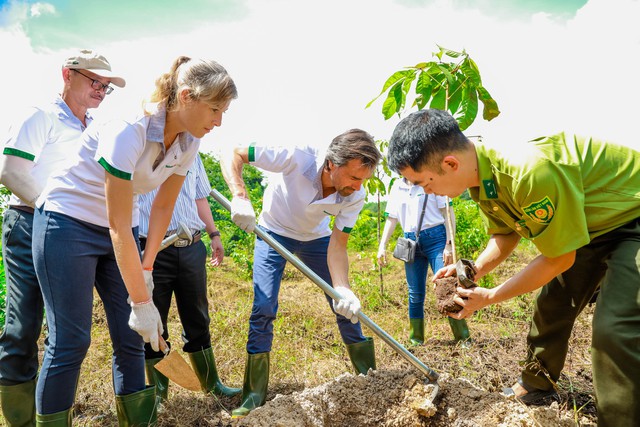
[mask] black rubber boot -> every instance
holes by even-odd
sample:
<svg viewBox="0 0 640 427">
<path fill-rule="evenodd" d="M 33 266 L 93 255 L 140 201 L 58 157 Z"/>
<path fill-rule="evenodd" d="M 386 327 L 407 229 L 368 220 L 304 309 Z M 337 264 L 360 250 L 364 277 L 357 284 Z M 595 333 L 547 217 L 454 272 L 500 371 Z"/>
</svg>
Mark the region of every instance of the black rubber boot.
<svg viewBox="0 0 640 427">
<path fill-rule="evenodd" d="M 36 414 L 36 426 L 51 427 L 72 427 L 72 409 L 70 409 L 51 414 Z"/>
<path fill-rule="evenodd" d="M 162 401 L 166 401 L 168 399 L 168 395 L 169 379 L 154 367 L 156 364 L 162 360 L 162 358 L 157 358 L 153 359 L 145 359 L 145 369 L 147 380 L 150 385 L 155 385 L 156 389 L 156 393 L 158 397 L 160 397 Z"/>
<path fill-rule="evenodd" d="M 0 386 L 0 405 L 7 427 L 32 427 L 36 425 L 35 414 L 35 388 L 36 380 L 34 380 L 11 386 Z"/>
<path fill-rule="evenodd" d="M 376 368 L 374 342 L 372 338 L 368 337 L 364 341 L 357 343 L 346 345 L 348 354 L 356 373 L 360 374 L 361 373 L 366 375 L 371 367 L 374 371 Z"/>
<path fill-rule="evenodd" d="M 202 389 L 205 393 L 212 393 L 216 395 L 229 396 L 234 396 L 238 394 L 242 391 L 240 388 L 233 388 L 225 386 L 220 380 L 218 374 L 212 347 L 193 353 L 188 353 L 191 364 L 200 382 Z"/>
<path fill-rule="evenodd" d="M 265 353 L 248 354 L 245 371 L 242 393 L 242 405 L 232 411 L 232 418 L 240 418 L 246 416 L 255 408 L 261 406 L 265 403 L 268 385 L 269 373 L 269 352 L 263 352 Z"/>
<path fill-rule="evenodd" d="M 144 390 L 125 395 L 116 395 L 116 408 L 118 419 L 119 427 L 132 427 L 155 426 L 157 422 L 157 409 L 159 400 L 156 396 L 156 390 L 155 386 L 149 386 Z"/>
<path fill-rule="evenodd" d="M 410 329 L 409 338 L 412 345 L 422 345 L 424 342 L 424 318 L 410 318 Z"/>
</svg>

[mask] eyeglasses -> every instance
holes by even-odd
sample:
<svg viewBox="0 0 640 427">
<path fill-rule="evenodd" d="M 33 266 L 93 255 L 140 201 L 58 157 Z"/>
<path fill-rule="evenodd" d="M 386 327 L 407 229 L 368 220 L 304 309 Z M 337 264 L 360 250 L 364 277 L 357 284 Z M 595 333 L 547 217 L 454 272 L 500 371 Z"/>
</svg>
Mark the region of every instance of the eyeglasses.
<svg viewBox="0 0 640 427">
<path fill-rule="evenodd" d="M 104 90 L 106 95 L 110 94 L 113 90 L 113 87 L 104 84 L 97 80 L 93 79 L 90 77 L 86 75 L 75 69 L 72 70 L 75 71 L 75 72 L 92 81 L 91 86 L 94 90 Z"/>
</svg>

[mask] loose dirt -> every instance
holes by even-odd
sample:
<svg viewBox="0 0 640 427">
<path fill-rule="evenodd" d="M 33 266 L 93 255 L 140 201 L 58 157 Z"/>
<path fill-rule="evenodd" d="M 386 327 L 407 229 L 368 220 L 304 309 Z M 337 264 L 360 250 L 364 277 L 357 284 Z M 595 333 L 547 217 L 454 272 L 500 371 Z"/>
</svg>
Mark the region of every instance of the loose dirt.
<svg viewBox="0 0 640 427">
<path fill-rule="evenodd" d="M 231 420 L 226 413 L 220 421 L 222 425 L 250 427 L 273 427 L 376 426 L 396 427 L 419 426 L 457 426 L 461 427 L 486 426 L 503 426 L 540 427 L 575 426 L 576 422 L 570 412 L 562 410 L 557 403 L 544 407 L 528 407 L 515 400 L 507 398 L 498 393 L 491 393 L 475 386 L 467 380 L 453 378 L 443 373 L 438 380 L 440 392 L 433 403 L 430 399 L 434 385 L 425 383 L 424 377 L 412 370 L 371 371 L 368 376 L 344 374 L 323 385 L 287 395 L 279 395 L 241 420 Z M 596 426 L 590 420 L 581 419 L 580 426 Z"/>
</svg>

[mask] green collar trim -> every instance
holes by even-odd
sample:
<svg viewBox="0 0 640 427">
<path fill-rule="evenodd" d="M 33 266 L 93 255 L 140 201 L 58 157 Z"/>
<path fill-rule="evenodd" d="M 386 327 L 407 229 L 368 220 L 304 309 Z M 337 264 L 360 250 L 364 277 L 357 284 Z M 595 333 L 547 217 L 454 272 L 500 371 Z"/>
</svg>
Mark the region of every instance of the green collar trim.
<svg viewBox="0 0 640 427">
<path fill-rule="evenodd" d="M 497 187 L 495 182 L 490 158 L 484 146 L 479 145 L 475 145 L 478 164 L 478 172 L 479 178 L 482 184 L 480 187 L 479 195 L 479 199 L 498 199 Z"/>
</svg>

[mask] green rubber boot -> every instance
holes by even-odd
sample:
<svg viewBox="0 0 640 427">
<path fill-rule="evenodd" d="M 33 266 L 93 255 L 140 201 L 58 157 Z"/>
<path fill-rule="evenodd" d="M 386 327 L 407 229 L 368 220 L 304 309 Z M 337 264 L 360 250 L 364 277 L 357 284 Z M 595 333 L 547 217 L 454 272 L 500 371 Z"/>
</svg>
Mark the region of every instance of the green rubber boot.
<svg viewBox="0 0 640 427">
<path fill-rule="evenodd" d="M 219 378 L 212 348 L 208 348 L 194 353 L 188 353 L 191 364 L 200 382 L 202 389 L 205 393 L 212 393 L 221 396 L 234 396 L 238 394 L 242 391 L 240 388 L 233 388 L 223 385 Z"/>
<path fill-rule="evenodd" d="M 7 427 L 31 427 L 35 426 L 35 391 L 36 379 L 19 384 L 10 386 L 0 386 L 0 405 Z"/>
<path fill-rule="evenodd" d="M 72 426 L 72 409 L 70 409 L 51 414 L 36 414 L 36 426 L 57 427 L 68 427 Z"/>
<path fill-rule="evenodd" d="M 357 343 L 346 345 L 348 354 L 356 373 L 367 374 L 369 369 L 370 368 L 374 370 L 376 369 L 374 342 L 372 338 L 368 337 L 364 341 Z"/>
<path fill-rule="evenodd" d="M 156 386 L 156 390 L 157 396 L 161 398 L 162 401 L 166 401 L 168 399 L 168 395 L 169 379 L 154 367 L 156 364 L 162 360 L 162 358 L 157 358 L 153 359 L 145 359 L 145 370 L 147 378 L 148 384 Z"/>
<path fill-rule="evenodd" d="M 263 352 L 265 353 L 248 354 L 245 370 L 242 394 L 242 405 L 232 411 L 232 418 L 240 418 L 246 416 L 255 408 L 261 406 L 265 403 L 268 385 L 269 373 L 269 352 Z"/>
<path fill-rule="evenodd" d="M 146 389 L 126 395 L 116 395 L 116 408 L 118 419 L 119 427 L 132 427 L 155 426 L 157 422 L 157 409 L 159 401 L 156 396 L 156 386 L 148 386 Z"/>
<path fill-rule="evenodd" d="M 470 333 L 465 319 L 454 319 L 448 316 L 448 320 L 456 341 L 466 343 L 471 343 L 470 337 Z"/>
<path fill-rule="evenodd" d="M 409 318 L 410 325 L 410 329 L 409 338 L 412 345 L 422 345 L 424 342 L 424 318 Z"/>
</svg>

